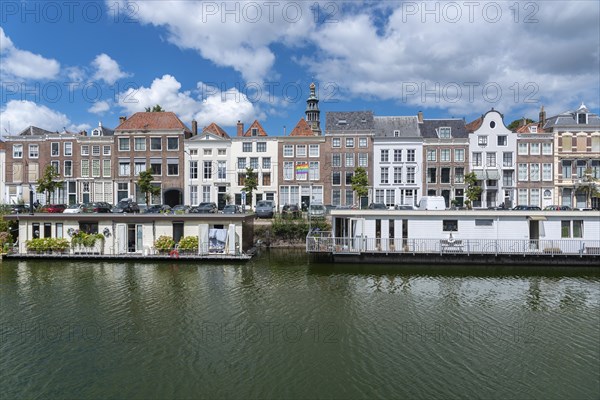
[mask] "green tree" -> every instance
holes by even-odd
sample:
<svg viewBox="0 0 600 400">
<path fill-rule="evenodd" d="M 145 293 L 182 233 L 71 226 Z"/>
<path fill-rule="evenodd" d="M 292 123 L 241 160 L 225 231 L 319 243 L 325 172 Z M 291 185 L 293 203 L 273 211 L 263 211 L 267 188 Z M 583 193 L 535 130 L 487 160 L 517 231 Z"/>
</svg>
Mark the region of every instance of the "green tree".
<svg viewBox="0 0 600 400">
<path fill-rule="evenodd" d="M 52 165 L 47 165 L 42 176 L 37 181 L 37 193 L 46 193 L 46 203 L 48 204 L 50 200 L 50 196 L 59 188 L 63 186 L 63 181 L 57 179 L 61 176 L 57 173 Z"/>
<path fill-rule="evenodd" d="M 586 195 L 586 207 L 591 207 L 591 201 L 593 197 L 600 197 L 600 187 L 598 183 L 598 179 L 594 178 L 592 169 L 588 167 L 584 172 L 584 175 L 580 182 L 577 185 L 576 189 L 577 191 Z"/>
<path fill-rule="evenodd" d="M 247 199 L 246 203 L 252 206 L 252 197 L 253 193 L 258 187 L 258 178 L 252 167 L 246 167 L 245 185 L 242 189 L 246 194 L 246 199 Z"/>
<path fill-rule="evenodd" d="M 145 108 L 145 112 L 164 112 L 165 110 L 158 104 L 152 107 L 147 107 Z"/>
<path fill-rule="evenodd" d="M 351 179 L 352 188 L 358 195 L 359 199 L 363 197 L 368 196 L 368 178 L 366 170 L 362 167 L 357 167 L 355 172 Z"/>
<path fill-rule="evenodd" d="M 472 208 L 472 202 L 478 199 L 481 194 L 482 190 L 481 186 L 477 186 L 477 178 L 475 172 L 470 173 L 465 175 L 464 179 L 467 186 L 465 193 L 466 199 L 465 204 L 469 209 Z"/>
<path fill-rule="evenodd" d="M 513 132 L 521 126 L 523 119 L 523 118 L 512 121 L 506 128 Z M 528 119 L 527 117 L 526 122 L 528 124 L 534 122 L 532 119 Z"/>
<path fill-rule="evenodd" d="M 140 190 L 145 196 L 146 205 L 148 206 L 152 195 L 156 196 L 160 194 L 160 187 L 152 184 L 153 177 L 152 172 L 149 168 L 148 170 L 140 173 L 139 178 L 137 183 Z"/>
</svg>

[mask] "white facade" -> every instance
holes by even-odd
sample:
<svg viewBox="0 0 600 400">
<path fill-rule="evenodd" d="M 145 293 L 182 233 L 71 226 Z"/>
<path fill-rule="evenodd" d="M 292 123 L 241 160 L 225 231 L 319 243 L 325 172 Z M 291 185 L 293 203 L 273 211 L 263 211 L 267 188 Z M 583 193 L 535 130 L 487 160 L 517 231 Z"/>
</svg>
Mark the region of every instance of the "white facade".
<svg viewBox="0 0 600 400">
<path fill-rule="evenodd" d="M 5 175 L 6 169 L 5 165 L 6 161 L 5 150 L 3 147 L 0 147 L 0 203 L 9 203 L 8 193 L 6 192 L 5 181 L 6 173 Z"/>
<path fill-rule="evenodd" d="M 499 112 L 492 109 L 484 115 L 480 127 L 469 135 L 470 165 L 470 171 L 475 173 L 483 189 L 480 202 L 476 201 L 472 206 L 486 208 L 500 205 L 502 202 L 506 205 L 515 204 L 515 190 L 516 184 L 515 180 L 516 144 L 517 135 L 506 128 L 503 121 L 503 117 Z"/>
</svg>

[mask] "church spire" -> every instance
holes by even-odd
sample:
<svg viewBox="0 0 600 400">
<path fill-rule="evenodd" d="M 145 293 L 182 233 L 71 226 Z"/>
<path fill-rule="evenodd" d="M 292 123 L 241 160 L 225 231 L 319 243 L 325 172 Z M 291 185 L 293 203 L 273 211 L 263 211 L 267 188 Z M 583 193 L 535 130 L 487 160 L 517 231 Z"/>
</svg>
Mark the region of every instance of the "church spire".
<svg viewBox="0 0 600 400">
<path fill-rule="evenodd" d="M 307 107 L 305 112 L 306 120 L 310 127 L 314 135 L 321 136 L 320 119 L 320 112 L 318 106 L 319 101 L 316 95 L 316 86 L 314 82 L 310 84 L 310 94 L 307 100 Z"/>
</svg>

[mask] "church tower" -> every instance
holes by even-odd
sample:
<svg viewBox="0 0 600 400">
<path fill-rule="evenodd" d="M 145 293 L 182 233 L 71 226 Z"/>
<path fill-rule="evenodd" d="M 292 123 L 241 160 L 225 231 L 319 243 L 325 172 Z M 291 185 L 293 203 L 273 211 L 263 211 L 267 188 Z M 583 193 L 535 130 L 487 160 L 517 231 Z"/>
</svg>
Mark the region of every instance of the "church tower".
<svg viewBox="0 0 600 400">
<path fill-rule="evenodd" d="M 317 97 L 315 92 L 316 86 L 314 82 L 310 84 L 310 94 L 307 100 L 307 105 L 305 113 L 307 122 L 315 136 L 321 136 L 320 119 L 320 112 L 318 106 L 319 101 Z"/>
</svg>

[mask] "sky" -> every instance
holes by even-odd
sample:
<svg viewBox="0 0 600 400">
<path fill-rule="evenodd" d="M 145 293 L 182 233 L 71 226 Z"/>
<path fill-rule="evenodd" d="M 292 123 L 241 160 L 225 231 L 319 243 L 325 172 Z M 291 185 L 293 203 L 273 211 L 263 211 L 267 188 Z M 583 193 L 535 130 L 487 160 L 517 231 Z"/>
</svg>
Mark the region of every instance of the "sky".
<svg viewBox="0 0 600 400">
<path fill-rule="evenodd" d="M 88 131 L 99 124 L 115 129 L 120 116 L 128 116 L 156 104 L 176 113 L 188 127 L 195 118 L 200 128 L 215 122 L 233 136 L 238 119 L 248 127 L 257 118 L 271 137 L 289 133 L 304 114 L 311 81 L 316 83 L 323 128 L 327 111 L 372 111 L 379 116 L 408 116 L 423 111 L 425 118 L 464 118 L 468 123 L 493 108 L 504 114 L 506 125 L 523 116 L 536 120 L 542 104 L 549 116 L 585 105 L 596 114 L 600 106 L 600 1 L 500 1 L 428 2 L 416 1 L 346 2 L 324 1 L 98 1 L 4 1 L 0 3 L 0 131 L 3 135 L 16 134 L 31 124 L 52 131 Z"/>
</svg>

